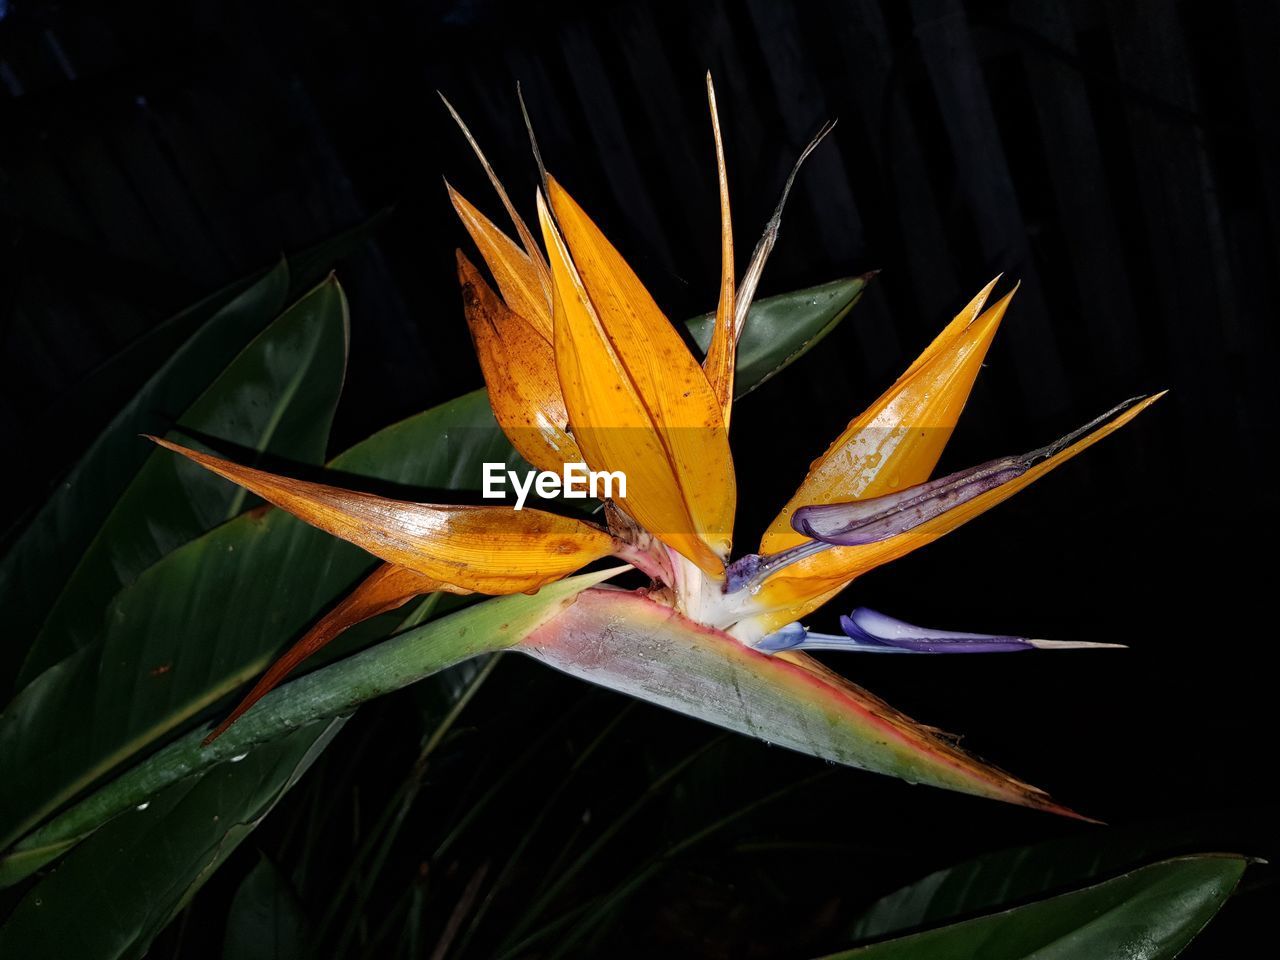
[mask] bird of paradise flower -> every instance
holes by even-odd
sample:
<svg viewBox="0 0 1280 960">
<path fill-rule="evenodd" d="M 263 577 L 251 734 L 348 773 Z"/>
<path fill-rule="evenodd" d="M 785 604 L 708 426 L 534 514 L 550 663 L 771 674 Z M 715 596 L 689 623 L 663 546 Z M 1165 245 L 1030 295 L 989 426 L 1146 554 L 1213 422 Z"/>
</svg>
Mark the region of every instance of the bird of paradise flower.
<svg viewBox="0 0 1280 960">
<path fill-rule="evenodd" d="M 730 559 L 737 489 L 729 442 L 736 350 L 764 266 L 776 241 L 785 199 L 800 165 L 829 127 L 805 149 L 740 280 L 736 274 L 727 174 L 711 75 L 707 82 L 720 194 L 722 266 L 714 328 L 706 356 L 699 364 L 630 267 L 558 181 L 544 170 L 536 199 L 541 246 L 519 214 L 461 118 L 445 103 L 474 149 L 516 230 L 517 243 L 446 183 L 451 201 L 497 284 L 496 293 L 461 251 L 457 254 L 464 308 L 497 422 L 518 452 L 534 467 L 557 472 L 568 462 L 627 476 L 627 495 L 605 504 L 605 525 L 537 509 L 405 502 L 270 473 L 151 438 L 322 530 L 360 546 L 385 562 L 277 661 L 206 742 L 215 739 L 304 660 L 348 627 L 433 591 L 498 595 L 533 591 L 612 554 L 650 577 L 650 585 L 634 592 L 593 583 L 560 612 L 502 643 L 576 676 L 763 739 L 848 765 L 1070 816 L 1078 815 L 1035 788 L 964 753 L 947 737 L 910 719 L 808 656 L 810 648 L 913 655 L 1097 646 L 921 628 L 862 607 L 841 618 L 842 634 L 813 633 L 800 622 L 861 575 L 933 541 L 996 505 L 1137 416 L 1160 396 L 1135 397 L 1049 446 L 930 480 L 1015 290 L 989 304 L 996 279 L 980 291 L 893 384 L 814 461 L 800 486 L 763 535 L 758 552 Z"/>
</svg>

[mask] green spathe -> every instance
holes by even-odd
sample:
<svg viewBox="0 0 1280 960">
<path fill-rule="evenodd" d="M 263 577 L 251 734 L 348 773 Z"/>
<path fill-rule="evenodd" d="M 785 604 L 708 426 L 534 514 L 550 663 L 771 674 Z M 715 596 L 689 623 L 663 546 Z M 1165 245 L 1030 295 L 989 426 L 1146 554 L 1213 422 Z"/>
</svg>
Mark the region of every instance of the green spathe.
<svg viewBox="0 0 1280 960">
<path fill-rule="evenodd" d="M 576 603 L 516 648 L 576 677 L 759 739 L 838 763 L 907 780 L 1074 817 L 1080 816 L 1055 803 L 1043 792 L 971 757 L 931 729 L 917 723 L 803 655 L 767 655 L 743 644 L 727 634 L 695 622 L 642 595 L 604 587 L 582 594 Z"/>
</svg>

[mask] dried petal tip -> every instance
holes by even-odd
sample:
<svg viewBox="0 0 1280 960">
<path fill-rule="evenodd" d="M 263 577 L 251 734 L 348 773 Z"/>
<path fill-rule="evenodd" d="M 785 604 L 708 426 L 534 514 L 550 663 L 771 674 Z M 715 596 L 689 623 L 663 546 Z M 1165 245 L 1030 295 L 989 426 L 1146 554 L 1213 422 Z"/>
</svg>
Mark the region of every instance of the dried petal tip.
<svg viewBox="0 0 1280 960">
<path fill-rule="evenodd" d="M 851 615 L 840 618 L 844 636 L 812 633 L 797 623 L 792 623 L 762 638 L 755 648 L 768 653 L 799 649 L 824 649 L 879 653 L 914 653 L 937 654 L 1018 652 L 1040 649 L 1118 648 L 1123 645 L 1104 643 L 1066 641 L 1058 642 L 1010 636 L 940 630 L 916 626 L 864 607 L 855 609 Z"/>
</svg>

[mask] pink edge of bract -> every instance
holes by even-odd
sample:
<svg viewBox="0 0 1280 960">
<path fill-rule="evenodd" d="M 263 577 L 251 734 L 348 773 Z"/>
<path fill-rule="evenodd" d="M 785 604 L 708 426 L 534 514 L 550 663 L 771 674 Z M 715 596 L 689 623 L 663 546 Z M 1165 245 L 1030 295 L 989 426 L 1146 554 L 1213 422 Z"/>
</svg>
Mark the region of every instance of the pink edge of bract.
<svg viewBox="0 0 1280 960">
<path fill-rule="evenodd" d="M 717 724 L 815 755 L 824 755 L 798 744 L 761 736 L 752 722 L 738 680 L 753 676 L 767 681 L 771 692 L 794 691 L 784 697 L 794 714 L 804 720 L 819 720 L 824 711 L 847 722 L 841 731 L 845 745 L 858 739 L 872 747 L 867 754 L 879 754 L 866 736 L 869 727 L 898 745 L 898 752 L 935 772 L 931 784 L 1089 822 L 1099 822 L 1056 803 L 1044 792 L 974 758 L 936 734 L 805 655 L 771 656 L 748 648 L 724 632 L 697 623 L 637 592 L 606 588 L 585 590 L 568 608 L 528 635 L 515 648 L 569 674 Z M 725 683 L 703 671 L 703 677 L 681 677 L 681 666 L 663 669 L 680 655 L 707 656 L 731 665 L 735 675 Z M 734 725 L 732 711 L 715 711 L 716 683 L 723 694 L 736 698 L 744 723 Z M 682 703 L 676 685 L 701 683 L 703 690 L 688 691 Z M 842 756 L 824 757 L 856 767 Z M 833 738 L 829 751 L 840 744 Z"/>
</svg>

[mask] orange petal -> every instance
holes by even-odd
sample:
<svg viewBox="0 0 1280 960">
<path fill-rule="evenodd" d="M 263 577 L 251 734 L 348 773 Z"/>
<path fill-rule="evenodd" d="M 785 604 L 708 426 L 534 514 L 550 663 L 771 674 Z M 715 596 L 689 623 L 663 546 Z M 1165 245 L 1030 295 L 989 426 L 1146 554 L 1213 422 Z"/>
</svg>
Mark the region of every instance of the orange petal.
<svg viewBox="0 0 1280 960">
<path fill-rule="evenodd" d="M 506 191 L 469 129 L 447 98 L 440 94 L 441 99 L 471 147 L 500 199 L 522 243 L 544 291 L 544 298 L 549 304 L 551 292 L 551 280 L 548 265 L 531 232 L 515 208 Z"/>
<path fill-rule="evenodd" d="M 526 321 L 549 346 L 552 337 L 550 301 L 533 262 L 527 254 L 445 181 L 451 202 L 492 273 L 507 306 Z"/>
<path fill-rule="evenodd" d="M 806 539 L 791 528 L 791 516 L 798 506 L 860 499 L 881 495 L 928 480 L 954 428 L 1013 292 L 983 313 L 982 309 L 996 280 L 992 281 L 941 333 L 897 381 L 874 403 L 853 421 L 813 465 L 799 489 L 767 529 L 760 546 L 761 554 L 776 553 Z"/>
<path fill-rule="evenodd" d="M 312 482 L 278 476 L 183 447 L 161 438 L 149 437 L 157 443 L 238 484 L 315 527 L 346 540 L 388 562 L 467 590 L 488 594 L 531 592 L 613 552 L 619 546 L 607 532 L 582 521 L 532 509 L 411 503 Z"/>
<path fill-rule="evenodd" d="M 504 433 L 522 457 L 540 469 L 559 472 L 565 463 L 583 461 L 575 441 L 566 431 L 568 417 L 557 374 L 553 348 L 524 317 L 502 303 L 466 257 L 458 250 L 458 266 L 466 318 L 472 334 L 494 414 Z"/>
<path fill-rule="evenodd" d="M 594 469 L 624 472 L 628 495 L 618 503 L 642 526 L 712 576 L 721 576 L 730 545 L 736 495 L 732 462 L 719 403 L 700 367 L 638 279 L 590 220 L 553 179 L 548 179 L 563 238 L 540 195 L 540 216 L 552 263 L 557 368 L 573 431 L 587 463 Z"/>
<path fill-rule="evenodd" d="M 296 643 L 286 653 L 276 660 L 235 708 L 203 741 L 206 746 L 222 734 L 259 700 L 282 682 L 296 667 L 351 627 L 379 615 L 395 609 L 417 596 L 439 591 L 466 593 L 470 591 L 438 581 L 406 568 L 383 564 L 326 614 Z"/>
<path fill-rule="evenodd" d="M 1146 398 L 1130 407 L 1121 414 L 1015 478 L 970 500 L 906 532 L 879 542 L 859 546 L 835 547 L 784 568 L 766 581 L 756 596 L 757 603 L 771 612 L 762 619 L 766 633 L 798 619 L 822 604 L 856 577 L 934 541 L 1007 499 L 1050 471 L 1126 424 L 1161 397 L 1162 393 Z"/>
<path fill-rule="evenodd" d="M 723 420 L 726 430 L 730 422 L 734 388 L 736 352 L 734 250 L 726 167 L 713 83 L 709 71 L 706 78 L 708 99 L 711 115 L 717 162 L 721 216 L 722 276 L 714 329 L 703 366 L 708 381 L 721 405 Z"/>
</svg>

